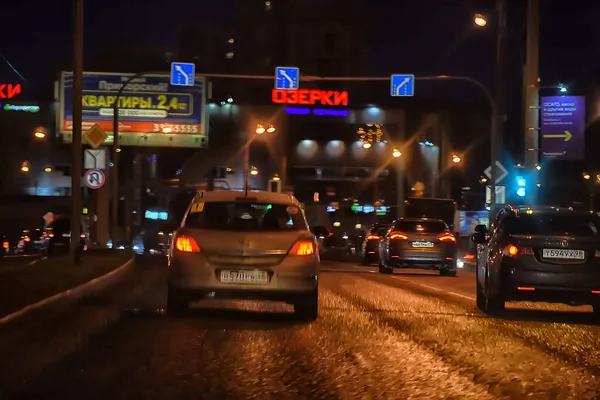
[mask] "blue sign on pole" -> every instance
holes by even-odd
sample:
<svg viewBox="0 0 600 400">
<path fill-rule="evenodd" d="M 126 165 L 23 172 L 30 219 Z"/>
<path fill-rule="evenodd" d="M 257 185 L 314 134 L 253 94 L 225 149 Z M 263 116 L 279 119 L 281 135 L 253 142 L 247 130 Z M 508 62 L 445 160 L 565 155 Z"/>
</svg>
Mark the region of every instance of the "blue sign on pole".
<svg viewBox="0 0 600 400">
<path fill-rule="evenodd" d="M 275 89 L 286 90 L 299 90 L 299 79 L 300 75 L 299 68 L 295 67 L 284 67 L 280 66 L 275 68 Z"/>
<path fill-rule="evenodd" d="M 414 82 L 415 78 L 413 74 L 395 74 L 391 76 L 390 82 L 391 84 L 391 96 L 396 97 L 409 97 L 414 96 Z"/>
<path fill-rule="evenodd" d="M 188 63 L 172 62 L 171 67 L 170 84 L 180 86 L 194 86 L 195 70 L 195 63 Z"/>
</svg>

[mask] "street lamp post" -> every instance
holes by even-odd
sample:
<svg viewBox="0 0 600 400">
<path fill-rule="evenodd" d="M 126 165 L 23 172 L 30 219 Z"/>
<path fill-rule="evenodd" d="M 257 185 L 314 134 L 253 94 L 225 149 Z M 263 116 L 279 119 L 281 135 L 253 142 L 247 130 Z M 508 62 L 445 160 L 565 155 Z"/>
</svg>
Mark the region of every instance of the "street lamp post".
<svg viewBox="0 0 600 400">
<path fill-rule="evenodd" d="M 73 106 L 72 153 L 71 190 L 71 219 L 70 223 L 71 227 L 70 253 L 71 259 L 74 264 L 78 264 L 80 260 L 79 247 L 79 236 L 81 228 L 82 198 L 81 182 L 82 178 L 82 120 L 83 112 L 82 108 L 83 86 L 83 63 L 84 41 L 84 0 L 73 0 L 73 15 L 74 19 L 73 28 Z"/>
</svg>

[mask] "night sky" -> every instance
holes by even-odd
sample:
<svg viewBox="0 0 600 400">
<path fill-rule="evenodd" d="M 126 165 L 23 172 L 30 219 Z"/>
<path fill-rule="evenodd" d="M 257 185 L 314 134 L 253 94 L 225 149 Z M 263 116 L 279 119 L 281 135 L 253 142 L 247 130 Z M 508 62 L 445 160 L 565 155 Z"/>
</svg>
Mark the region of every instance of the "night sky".
<svg viewBox="0 0 600 400">
<path fill-rule="evenodd" d="M 471 20 L 474 13 L 493 10 L 493 0 L 452 1 L 448 0 L 424 0 L 409 2 L 373 0 L 374 12 L 365 22 L 365 33 L 369 38 L 372 50 L 372 75 L 383 75 L 394 71 L 413 72 L 417 74 L 462 74 L 477 78 L 488 84 L 493 83 L 494 34 L 493 23 L 484 30 L 474 28 Z M 165 48 L 176 45 L 180 28 L 209 21 L 227 20 L 235 0 L 204 1 L 192 0 L 180 0 L 176 3 L 185 11 L 178 19 L 164 18 L 174 13 L 165 11 L 169 2 L 154 0 L 111 0 L 95 1 L 87 0 L 86 5 L 86 57 L 93 57 L 99 48 L 127 40 L 132 46 L 155 46 Z M 37 84 L 42 82 L 62 64 L 68 64 L 71 48 L 71 0 L 23 0 L 2 3 L 4 35 L 0 51 L 29 82 Z M 599 31 L 597 20 L 600 2 L 567 2 L 559 0 L 544 0 L 542 14 L 541 74 L 544 81 L 569 83 L 581 78 L 593 68 L 592 61 L 597 55 Z M 514 36 L 518 36 L 523 28 L 523 1 L 511 1 L 509 26 Z M 509 72 L 512 77 L 519 69 L 520 49 L 518 37 L 509 42 Z M 4 62 L 0 59 L 0 76 L 4 81 L 19 79 Z"/>
</svg>

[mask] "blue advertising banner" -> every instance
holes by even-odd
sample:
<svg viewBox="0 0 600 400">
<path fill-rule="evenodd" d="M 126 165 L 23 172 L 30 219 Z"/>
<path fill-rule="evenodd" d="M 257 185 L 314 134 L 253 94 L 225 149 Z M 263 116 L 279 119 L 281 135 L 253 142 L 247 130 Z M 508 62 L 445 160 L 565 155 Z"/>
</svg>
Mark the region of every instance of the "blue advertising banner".
<svg viewBox="0 0 600 400">
<path fill-rule="evenodd" d="M 584 96 L 552 96 L 550 97 L 542 97 L 541 112 L 541 143 L 542 157 L 547 159 L 568 160 L 580 160 L 585 158 L 585 98 Z"/>
<path fill-rule="evenodd" d="M 117 105 L 119 112 L 119 137 L 121 145 L 161 147 L 203 147 L 207 145 L 207 116 L 205 108 L 206 84 L 204 78 L 195 78 L 195 86 L 182 86 L 170 85 L 170 76 L 166 74 L 145 74 L 131 81 L 122 92 Z M 83 96 L 82 100 L 83 112 L 83 133 L 97 124 L 108 134 L 107 144 L 112 142 L 114 109 L 118 92 L 133 75 L 124 73 L 107 73 L 85 72 L 83 78 Z M 65 142 L 70 142 L 72 138 L 73 119 L 72 115 L 73 105 L 73 81 L 71 72 L 63 72 L 61 77 L 59 119 L 59 128 Z"/>
</svg>

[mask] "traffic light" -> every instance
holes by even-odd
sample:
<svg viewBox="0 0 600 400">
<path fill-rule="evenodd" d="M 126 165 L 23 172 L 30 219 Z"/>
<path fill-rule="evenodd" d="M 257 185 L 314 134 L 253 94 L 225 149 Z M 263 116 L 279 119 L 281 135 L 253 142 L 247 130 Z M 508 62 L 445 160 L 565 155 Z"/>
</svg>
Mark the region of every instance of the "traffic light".
<svg viewBox="0 0 600 400">
<path fill-rule="evenodd" d="M 522 176 L 517 176 L 516 178 L 517 190 L 516 192 L 517 196 L 521 197 L 525 197 L 526 195 L 526 188 L 527 184 L 526 179 Z"/>
</svg>

